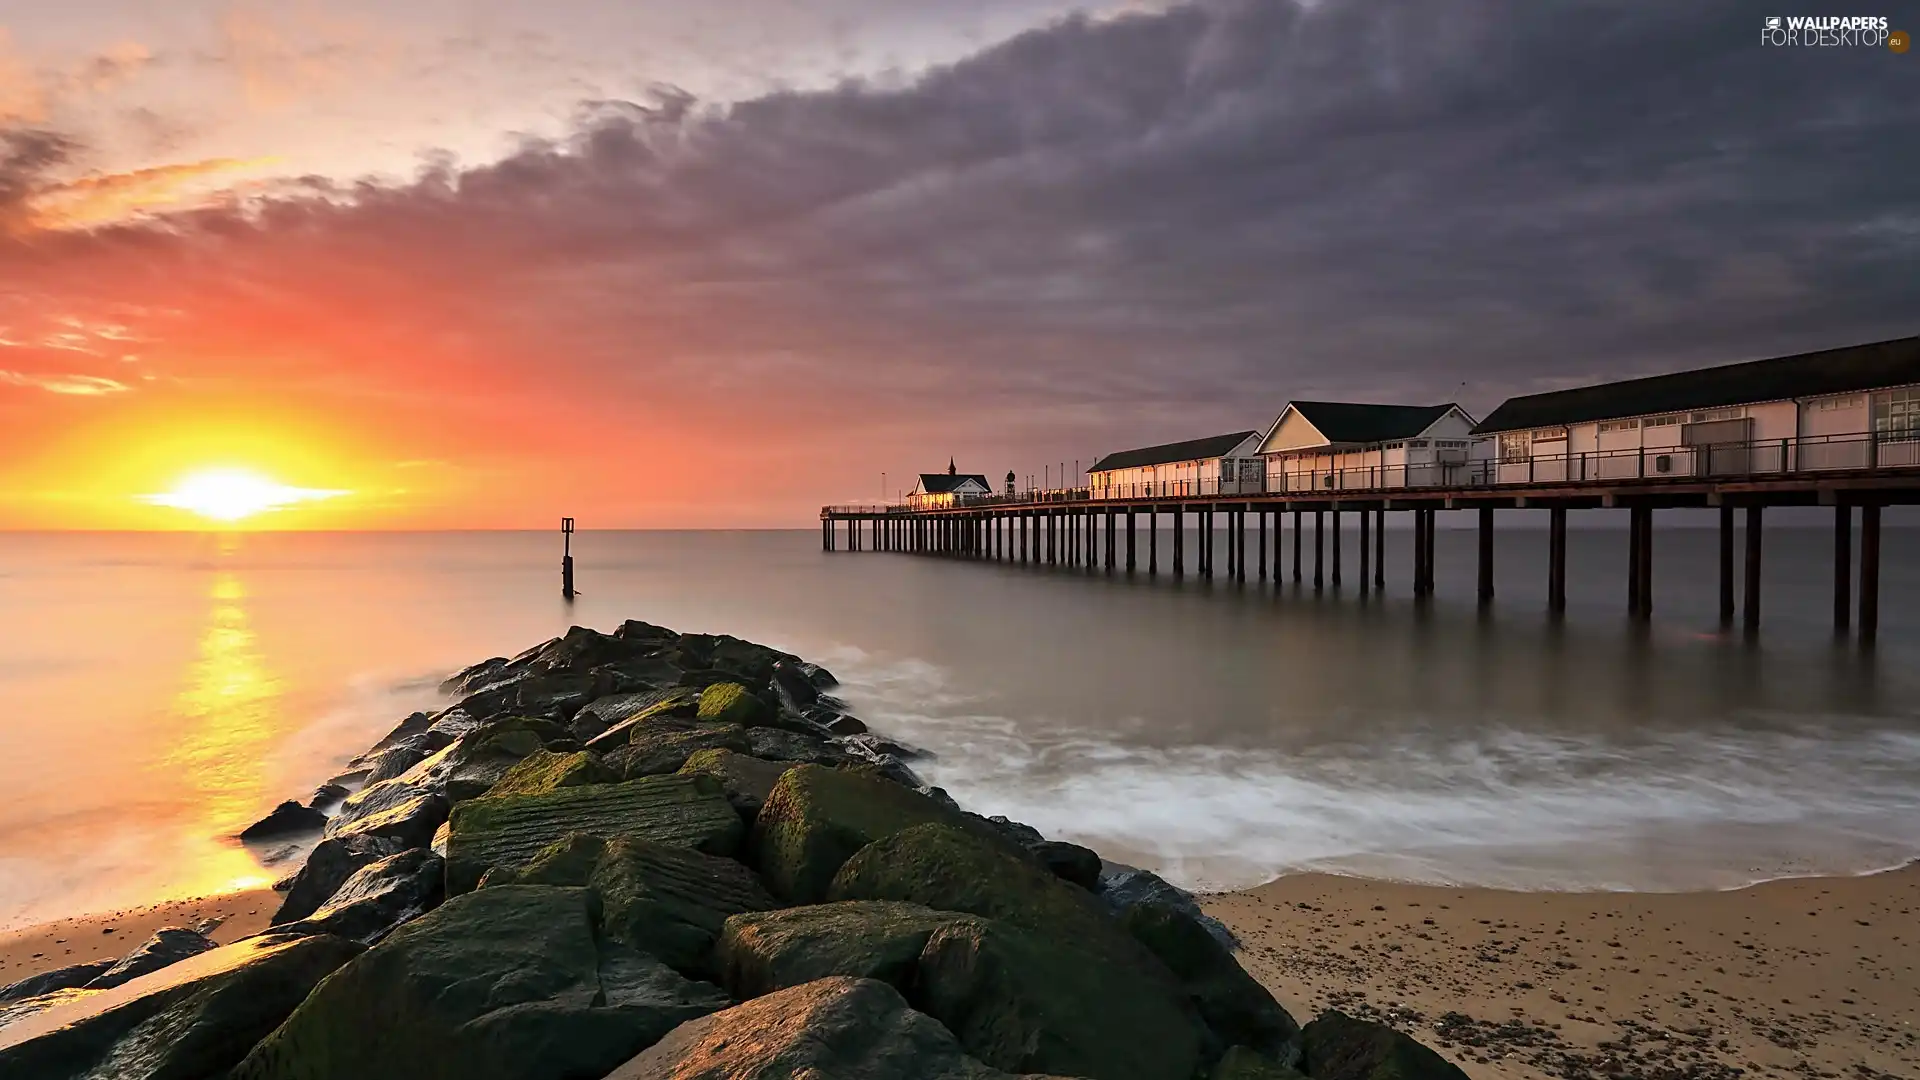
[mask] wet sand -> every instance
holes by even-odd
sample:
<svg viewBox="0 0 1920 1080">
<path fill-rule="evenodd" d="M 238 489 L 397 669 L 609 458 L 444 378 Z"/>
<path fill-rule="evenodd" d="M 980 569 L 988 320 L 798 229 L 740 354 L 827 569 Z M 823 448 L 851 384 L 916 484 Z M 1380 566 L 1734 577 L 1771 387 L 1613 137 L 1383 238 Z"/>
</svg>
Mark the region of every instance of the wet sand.
<svg viewBox="0 0 1920 1080">
<path fill-rule="evenodd" d="M 1733 1077 L 1842 1077 L 1858 1080 L 1920 1077 L 1920 923 L 1920 865 L 1867 877 L 1795 879 L 1712 893 L 1533 893 L 1413 886 L 1321 875 L 1290 876 L 1255 889 L 1203 898 L 1203 906 L 1243 938 L 1242 963 L 1302 1021 L 1330 1006 L 1388 1021 L 1436 1047 L 1476 1078 L 1632 1077 L 1638 1080 L 1729 1080 Z"/>
<path fill-rule="evenodd" d="M 222 945 L 262 932 L 281 901 L 281 896 L 267 889 L 246 892 L 181 900 L 120 911 L 76 917 L 0 934 L 0 986 L 41 972 L 102 959 L 117 958 L 135 949 L 157 929 L 172 926 L 192 929 L 213 918 L 224 921 L 207 935 Z"/>
</svg>

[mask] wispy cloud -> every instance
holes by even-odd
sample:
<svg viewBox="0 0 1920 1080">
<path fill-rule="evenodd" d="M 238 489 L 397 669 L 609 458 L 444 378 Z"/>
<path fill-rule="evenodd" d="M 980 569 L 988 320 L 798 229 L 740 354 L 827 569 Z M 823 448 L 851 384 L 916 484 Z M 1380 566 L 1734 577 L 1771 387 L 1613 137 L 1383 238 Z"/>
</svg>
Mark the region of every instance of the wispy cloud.
<svg viewBox="0 0 1920 1080">
<path fill-rule="evenodd" d="M 159 166 L 126 172 L 90 175 L 44 188 L 26 200 L 32 225 L 44 229 L 90 228 L 149 213 L 186 208 L 204 199 L 227 194 L 234 176 L 273 164 L 272 158 L 242 159 L 221 158 Z"/>
<path fill-rule="evenodd" d="M 56 394 L 75 396 L 101 396 L 131 391 L 131 387 L 115 379 L 77 374 L 60 374 L 40 375 L 0 369 L 0 384 L 37 389 Z"/>
</svg>

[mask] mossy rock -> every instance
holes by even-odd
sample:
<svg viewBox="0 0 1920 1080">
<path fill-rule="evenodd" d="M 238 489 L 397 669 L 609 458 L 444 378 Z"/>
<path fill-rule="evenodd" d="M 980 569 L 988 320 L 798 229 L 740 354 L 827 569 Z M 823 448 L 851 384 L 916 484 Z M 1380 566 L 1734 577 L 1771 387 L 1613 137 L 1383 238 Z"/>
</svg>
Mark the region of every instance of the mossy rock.
<svg viewBox="0 0 1920 1080">
<path fill-rule="evenodd" d="M 911 904 L 881 901 L 850 901 L 731 916 L 726 922 L 713 956 L 720 983 L 738 998 L 750 998 L 835 975 L 877 979 L 903 989 L 911 985 L 922 948 L 936 931 L 970 917 Z"/>
<path fill-rule="evenodd" d="M 490 721 L 460 736 L 456 741 L 408 770 L 400 780 L 422 788 L 441 791 L 454 803 L 484 795 L 519 762 L 549 745 L 572 738 L 567 729 L 549 720 L 523 717 L 509 717 Z"/>
<path fill-rule="evenodd" d="M 1468 1080 L 1466 1074 L 1429 1047 L 1386 1025 L 1357 1019 L 1335 1010 L 1328 1010 L 1303 1028 L 1304 1055 L 1303 1068 L 1314 1080 Z"/>
<path fill-rule="evenodd" d="M 755 818 L 781 777 L 795 764 L 791 762 L 769 761 L 721 748 L 710 748 L 697 751 L 690 755 L 678 771 L 684 774 L 703 773 L 718 779 L 730 803 L 749 820 Z"/>
<path fill-rule="evenodd" d="M 634 731 L 630 744 L 609 753 L 605 759 L 609 767 L 619 769 L 626 780 L 677 772 L 695 752 L 707 749 L 724 749 L 742 753 L 747 752 L 750 745 L 746 730 L 736 725 L 716 725 L 689 729 L 649 728 Z"/>
<path fill-rule="evenodd" d="M 606 765 L 595 755 L 585 750 L 562 754 L 541 749 L 534 752 L 511 767 L 501 779 L 488 790 L 487 797 L 539 794 L 565 787 L 618 782 L 621 778 L 620 774 Z"/>
<path fill-rule="evenodd" d="M 734 724 L 750 727 L 766 723 L 774 718 L 774 710 L 746 687 L 734 682 L 722 682 L 710 685 L 701 691 L 697 719 L 705 723 Z"/>
<path fill-rule="evenodd" d="M 1156 967 L 1158 963 L 1089 893 L 1060 879 L 1005 840 L 970 829 L 936 822 L 912 826 L 876 840 L 843 863 L 827 891 L 829 900 L 895 900 L 990 918 L 1046 937 L 1075 941 L 1089 948 Z"/>
<path fill-rule="evenodd" d="M 778 906 L 747 867 L 733 860 L 626 836 L 605 838 L 575 834 L 547 848 L 522 870 L 490 870 L 482 885 L 527 884 L 591 887 L 600 899 L 598 924 L 605 937 L 627 943 L 682 972 L 702 978 L 711 973 L 713 945 L 730 916 L 770 910 Z"/>
<path fill-rule="evenodd" d="M 768 995 L 685 1024 L 605 1078 L 609 1080 L 720 1080 L 724 1078 L 835 1080 L 1017 1080 L 966 1055 L 942 1024 L 913 1010 L 897 990 L 879 981 L 829 977 Z"/>
<path fill-rule="evenodd" d="M 1209 1074 L 1209 1080 L 1307 1080 L 1304 1074 L 1270 1059 L 1244 1046 L 1236 1046 L 1229 1049 L 1219 1060 Z"/>
<path fill-rule="evenodd" d="M 593 923 L 594 895 L 586 889 L 508 886 L 461 896 L 400 929 L 334 973 L 232 1072 L 227 1080 L 562 1080 L 602 1076 L 679 1025 L 729 1004 L 717 988 L 683 979 L 657 962 L 621 944 L 599 940 Z"/>
<path fill-rule="evenodd" d="M 957 922 L 932 933 L 919 959 L 911 998 L 917 1008 L 942 1021 L 970 1054 L 988 1065 L 1012 1072 L 1041 1072 L 1103 1080 L 1192 1080 L 1203 1062 L 1203 1033 L 1178 990 L 1163 974 L 1142 965 L 1086 948 L 1072 938 L 1032 932 L 985 918 Z"/>
<path fill-rule="evenodd" d="M 338 814 L 330 820 L 323 834 L 326 839 L 387 840 L 403 850 L 428 844 L 438 826 L 448 818 L 449 804 L 445 796 L 399 777 L 370 786 L 345 800 Z"/>
<path fill-rule="evenodd" d="M 665 689 L 609 696 L 593 702 L 576 714 L 574 725 L 577 733 L 586 725 L 604 725 L 602 730 L 589 736 L 587 748 L 606 753 L 628 744 L 636 731 L 664 723 L 675 727 L 690 724 L 698 714 L 697 696 L 690 690 L 676 687 Z"/>
<path fill-rule="evenodd" d="M 1130 934 L 1154 954 L 1175 976 L 1222 1047 L 1245 1046 L 1286 1065 L 1298 1064 L 1300 1056 L 1300 1028 L 1294 1020 L 1261 984 L 1251 977 L 1203 925 L 1185 912 L 1165 903 L 1147 902 L 1128 909 L 1119 917 Z"/>
<path fill-rule="evenodd" d="M 730 855 L 738 848 L 744 828 L 738 814 L 727 801 L 717 780 L 705 775 L 679 776 L 669 775 L 624 782 L 564 788 L 534 795 L 511 795 L 471 800 L 454 806 L 447 842 L 447 893 L 452 896 L 472 890 L 489 867 L 525 865 L 551 845 L 577 832 L 607 836 L 626 835 L 719 855 Z"/>
<path fill-rule="evenodd" d="M 747 846 L 749 860 L 776 895 L 799 905 L 827 900 L 828 888 L 843 864 L 867 845 L 917 825 L 936 823 L 964 826 L 959 813 L 903 786 L 855 772 L 805 764 L 786 770 L 758 813 Z M 911 897 L 849 895 L 835 899 L 915 899 Z"/>
<path fill-rule="evenodd" d="M 328 935 L 268 934 L 202 953 L 114 989 L 69 991 L 17 1003 L 21 1006 L 48 1005 L 40 1011 L 22 1009 L 0 1033 L 0 1076 L 12 1078 L 110 1078 L 114 1080 L 165 1080 L 225 1076 L 259 1040 L 269 1035 L 329 975 L 361 953 L 361 945 Z"/>
</svg>

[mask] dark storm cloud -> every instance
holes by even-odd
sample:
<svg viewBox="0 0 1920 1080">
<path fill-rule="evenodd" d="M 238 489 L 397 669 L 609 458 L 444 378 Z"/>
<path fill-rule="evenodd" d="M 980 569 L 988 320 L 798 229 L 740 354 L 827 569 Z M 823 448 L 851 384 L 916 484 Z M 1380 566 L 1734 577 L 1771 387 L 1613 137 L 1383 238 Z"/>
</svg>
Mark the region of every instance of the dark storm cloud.
<svg viewBox="0 0 1920 1080">
<path fill-rule="evenodd" d="M 1511 392 L 1915 332 L 1920 285 L 1919 62 L 1881 49 L 1764 49 L 1752 5 L 1373 0 L 1237 0 L 1044 27 L 901 85 L 858 83 L 713 107 L 667 90 L 651 101 L 586 105 L 576 134 L 474 169 L 440 165 L 405 188 L 293 182 L 276 202 L 188 214 L 165 226 L 64 237 L 15 252 L 0 273 L 83 273 L 92 260 L 130 265 L 131 300 L 190 310 L 196 296 L 243 297 L 264 325 L 277 313 L 311 327 L 330 306 L 398 339 L 458 337 L 479 364 L 565 369 L 604 388 L 694 406 L 717 398 L 864 427 L 885 423 L 873 409 L 942 406 L 922 420 L 948 435 L 1045 457 L 1264 423 L 1288 396 L 1462 400 L 1482 410 Z M 33 158 L 0 158 L 0 195 L 32 180 Z"/>
</svg>

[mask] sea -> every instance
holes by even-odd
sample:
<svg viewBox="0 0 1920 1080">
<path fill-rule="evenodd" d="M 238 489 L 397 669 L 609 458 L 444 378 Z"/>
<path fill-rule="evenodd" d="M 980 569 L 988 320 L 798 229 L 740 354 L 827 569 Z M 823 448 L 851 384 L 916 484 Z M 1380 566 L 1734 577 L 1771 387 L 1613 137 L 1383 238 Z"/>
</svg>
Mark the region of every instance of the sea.
<svg viewBox="0 0 1920 1080">
<path fill-rule="evenodd" d="M 914 767 L 972 809 L 1012 817 L 1199 890 L 1235 890 L 1301 870 L 1531 890 L 1725 889 L 1784 875 L 1869 873 L 1920 854 L 1920 529 L 1900 518 L 1886 531 L 1879 644 L 1868 653 L 1832 634 L 1832 530 L 1814 516 L 1770 525 L 1765 535 L 1763 625 L 1757 638 L 1719 626 L 1713 528 L 1662 528 L 1655 534 L 1654 617 L 1644 626 L 1626 617 L 1626 530 L 1576 527 L 1569 538 L 1569 612 L 1556 620 L 1545 611 L 1546 533 L 1515 512 L 1498 535 L 1495 605 L 1475 604 L 1473 532 L 1442 528 L 1437 538 L 1437 596 L 1417 604 L 1410 595 L 1411 532 L 1389 530 L 1384 594 L 1360 595 L 1356 533 L 1346 534 L 1343 585 L 1295 583 L 1172 580 L 1169 529 L 1160 529 L 1161 576 L 1119 574 L 820 549 L 818 531 L 578 532 L 579 597 L 561 600 L 558 533 L 0 533 L 0 927 L 267 884 L 297 866 L 298 849 L 242 847 L 232 836 L 284 798 L 302 799 L 409 712 L 444 705 L 436 686 L 451 671 L 584 625 L 609 630 L 628 618 L 761 641 L 828 666 L 856 716 L 929 754 Z"/>
</svg>

